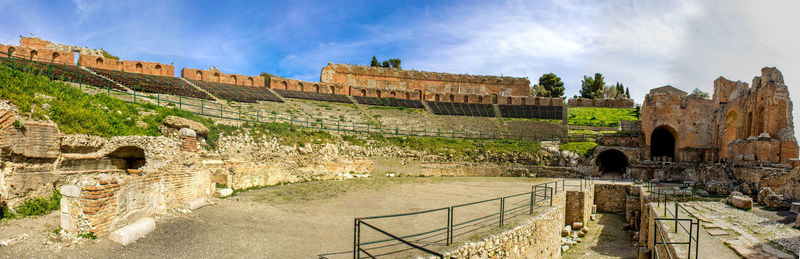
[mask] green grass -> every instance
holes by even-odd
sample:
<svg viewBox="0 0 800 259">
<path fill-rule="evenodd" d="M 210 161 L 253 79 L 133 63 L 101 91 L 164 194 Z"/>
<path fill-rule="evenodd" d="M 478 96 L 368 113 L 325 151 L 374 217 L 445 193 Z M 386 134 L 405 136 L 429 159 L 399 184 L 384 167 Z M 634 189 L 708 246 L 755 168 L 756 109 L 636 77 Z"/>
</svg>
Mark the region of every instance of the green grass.
<svg viewBox="0 0 800 259">
<path fill-rule="evenodd" d="M 569 125 L 584 126 L 613 127 L 619 126 L 619 121 L 634 121 L 638 120 L 638 115 L 636 109 L 632 108 L 605 108 L 583 107 L 576 108 L 570 108 L 569 111 L 568 121 Z"/>
<path fill-rule="evenodd" d="M 396 146 L 408 149 L 426 152 L 451 157 L 459 157 L 469 159 L 484 155 L 490 152 L 502 155 L 512 153 L 522 153 L 537 154 L 540 152 L 541 146 L 539 142 L 535 142 L 514 140 L 487 140 L 457 139 L 437 137 L 388 137 L 376 134 L 373 134 L 366 137 L 360 136 L 354 136 L 346 137 L 345 140 L 355 145 L 365 145 L 368 139 L 380 146 Z"/>
<path fill-rule="evenodd" d="M 161 136 L 158 127 L 168 115 L 176 116 L 200 122 L 210 129 L 208 143 L 213 147 L 217 138 L 218 131 L 212 120 L 195 115 L 190 112 L 172 108 L 162 107 L 147 103 L 131 104 L 103 93 L 94 95 L 86 94 L 79 89 L 62 82 L 53 81 L 46 77 L 16 70 L 0 64 L 0 99 L 8 100 L 18 107 L 22 115 L 41 120 L 48 118 L 57 124 L 61 132 L 67 134 L 83 134 L 107 137 L 136 135 L 153 136 Z M 137 126 L 137 121 L 147 125 L 143 127 Z M 53 98 L 42 97 L 48 96 Z"/>
<path fill-rule="evenodd" d="M 559 145 L 559 150 L 566 150 L 577 154 L 582 156 L 587 157 L 591 155 L 598 144 L 594 142 L 570 142 Z"/>
</svg>

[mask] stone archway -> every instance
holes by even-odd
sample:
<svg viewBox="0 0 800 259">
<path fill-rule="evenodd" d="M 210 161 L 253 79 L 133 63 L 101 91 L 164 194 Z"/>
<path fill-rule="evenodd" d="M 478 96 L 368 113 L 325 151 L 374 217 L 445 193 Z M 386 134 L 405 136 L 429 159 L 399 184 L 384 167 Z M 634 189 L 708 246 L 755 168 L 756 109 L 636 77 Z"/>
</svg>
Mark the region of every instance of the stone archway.
<svg viewBox="0 0 800 259">
<path fill-rule="evenodd" d="M 163 75 L 162 70 L 162 69 L 161 65 L 156 65 L 155 68 L 156 72 L 154 72 L 158 75 Z"/>
<path fill-rule="evenodd" d="M 666 125 L 662 125 L 654 129 L 650 137 L 651 159 L 656 160 L 660 157 L 660 160 L 667 158 L 673 161 L 678 161 L 676 158 L 676 151 L 678 139 L 678 135 L 676 131 L 671 127 Z"/>
<path fill-rule="evenodd" d="M 143 65 L 140 63 L 136 63 L 135 66 L 136 72 L 139 73 L 143 73 Z"/>
<path fill-rule="evenodd" d="M 200 71 L 196 71 L 196 75 L 199 80 L 202 81 L 203 81 L 203 73 Z"/>
<path fill-rule="evenodd" d="M 629 161 L 626 155 L 622 152 L 618 150 L 614 149 L 608 149 L 598 154 L 595 160 L 595 162 L 599 169 L 599 174 L 601 178 L 606 179 L 622 179 L 626 174 L 627 167 L 629 166 Z"/>
<path fill-rule="evenodd" d="M 128 169 L 138 169 L 145 165 L 146 162 L 144 150 L 142 148 L 135 146 L 124 146 L 118 148 L 112 152 L 107 155 L 107 157 L 111 158 L 117 167 L 119 169 L 125 170 Z"/>
</svg>

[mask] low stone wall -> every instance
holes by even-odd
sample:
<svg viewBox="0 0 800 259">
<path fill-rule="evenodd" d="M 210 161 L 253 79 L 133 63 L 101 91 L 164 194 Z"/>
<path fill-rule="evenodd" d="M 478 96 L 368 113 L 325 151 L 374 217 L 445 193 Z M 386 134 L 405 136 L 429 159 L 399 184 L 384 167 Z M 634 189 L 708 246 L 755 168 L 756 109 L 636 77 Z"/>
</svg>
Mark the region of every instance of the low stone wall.
<svg viewBox="0 0 800 259">
<path fill-rule="evenodd" d="M 346 179 L 369 173 L 373 167 L 373 162 L 365 159 L 363 160 L 358 160 L 348 163 L 332 163 L 308 165 L 304 167 L 293 167 L 290 165 L 278 163 L 263 164 L 259 164 L 248 162 L 226 162 L 225 169 L 221 172 L 229 172 L 225 186 L 235 189 L 245 189 L 250 187 L 274 185 L 284 183 L 290 183 L 310 181 L 331 180 Z"/>
<path fill-rule="evenodd" d="M 474 243 L 468 243 L 454 250 L 444 254 L 447 259 L 451 257 L 458 258 L 561 258 L 561 231 L 564 222 L 565 208 L 565 194 L 562 192 L 554 196 L 553 206 L 545 209 L 539 214 L 512 229 L 489 237 Z"/>
<path fill-rule="evenodd" d="M 589 187 L 582 190 L 572 191 L 566 191 L 565 221 L 565 225 L 571 225 L 575 222 L 582 222 L 587 224 L 592 213 L 592 206 L 594 203 L 594 186 L 590 185 Z"/>
<path fill-rule="evenodd" d="M 613 213 L 626 213 L 626 201 L 630 186 L 626 185 L 604 184 L 597 184 L 594 186 L 595 196 L 595 203 L 598 212 Z"/>
</svg>

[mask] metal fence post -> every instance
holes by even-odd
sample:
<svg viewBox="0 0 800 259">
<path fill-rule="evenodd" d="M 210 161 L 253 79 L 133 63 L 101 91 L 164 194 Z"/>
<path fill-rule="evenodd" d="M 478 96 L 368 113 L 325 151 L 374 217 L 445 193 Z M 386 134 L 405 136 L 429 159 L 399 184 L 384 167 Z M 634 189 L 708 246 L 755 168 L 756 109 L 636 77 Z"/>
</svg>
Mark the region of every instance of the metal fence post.
<svg viewBox="0 0 800 259">
<path fill-rule="evenodd" d="M 529 210 L 529 214 L 531 215 L 533 214 L 534 204 L 535 197 L 534 196 L 534 188 L 536 187 L 532 187 L 532 189 L 530 197 Z"/>
<path fill-rule="evenodd" d="M 360 256 L 360 223 L 358 219 L 354 219 L 354 245 L 353 243 L 354 250 L 354 259 L 358 259 Z"/>
<path fill-rule="evenodd" d="M 675 228 L 674 233 L 678 233 L 678 220 L 676 219 L 680 218 L 678 216 L 678 204 L 677 200 L 674 202 L 675 212 L 674 216 L 676 220 L 675 221 Z"/>
<path fill-rule="evenodd" d="M 504 221 L 504 211 L 505 197 L 501 197 L 500 200 L 500 217 L 499 224 L 502 228 Z"/>
<path fill-rule="evenodd" d="M 551 187 L 550 192 L 550 206 L 553 206 L 553 194 L 554 196 L 553 191 L 553 190 Z"/>
<path fill-rule="evenodd" d="M 452 206 L 448 208 L 447 218 L 447 222 L 446 231 L 447 231 L 446 236 L 446 245 L 448 245 L 448 247 L 451 243 L 452 233 L 452 229 L 453 221 L 452 223 L 453 215 L 453 208 Z"/>
</svg>

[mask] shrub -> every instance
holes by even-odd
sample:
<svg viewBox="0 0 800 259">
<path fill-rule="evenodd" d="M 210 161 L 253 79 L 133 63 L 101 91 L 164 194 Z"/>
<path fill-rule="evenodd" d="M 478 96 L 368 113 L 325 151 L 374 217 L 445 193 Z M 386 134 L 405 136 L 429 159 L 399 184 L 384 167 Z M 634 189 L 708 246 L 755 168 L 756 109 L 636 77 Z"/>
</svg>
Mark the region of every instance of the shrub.
<svg viewBox="0 0 800 259">
<path fill-rule="evenodd" d="M 49 199 L 38 197 L 28 200 L 17 206 L 15 209 L 18 214 L 14 216 L 21 218 L 22 217 L 44 215 L 51 211 L 60 209 L 60 202 L 61 196 L 60 192 L 56 189 L 54 189 Z"/>
</svg>

